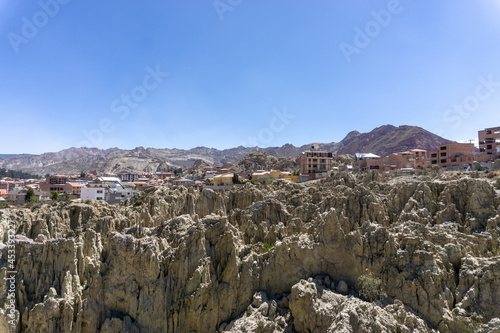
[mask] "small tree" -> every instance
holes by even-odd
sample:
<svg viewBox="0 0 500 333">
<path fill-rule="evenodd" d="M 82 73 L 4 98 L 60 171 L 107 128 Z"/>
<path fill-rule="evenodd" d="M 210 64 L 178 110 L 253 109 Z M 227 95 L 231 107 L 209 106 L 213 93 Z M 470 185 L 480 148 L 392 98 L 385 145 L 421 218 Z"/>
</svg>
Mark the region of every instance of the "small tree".
<svg viewBox="0 0 500 333">
<path fill-rule="evenodd" d="M 240 182 L 238 174 L 234 173 L 233 177 L 232 178 L 232 183 L 235 184 L 240 184 Z"/>
<path fill-rule="evenodd" d="M 25 196 L 25 202 L 37 202 L 38 200 L 33 189 L 34 188 L 29 187 Z"/>
<path fill-rule="evenodd" d="M 372 272 L 368 272 L 368 270 L 365 270 L 369 273 L 362 275 L 358 278 L 358 282 L 361 288 L 359 294 L 368 301 L 372 302 L 381 298 L 386 298 L 387 296 L 382 286 L 382 282 L 380 278 L 375 277 Z"/>
<path fill-rule="evenodd" d="M 83 171 L 81 171 L 80 178 L 84 179 L 86 177 L 86 173 Z"/>
<path fill-rule="evenodd" d="M 57 191 L 56 191 L 51 195 L 51 199 L 54 201 L 60 200 L 59 199 L 59 195 Z"/>
<path fill-rule="evenodd" d="M 61 196 L 61 200 L 65 201 L 69 201 L 70 199 L 68 194 L 65 190 L 64 192 Z"/>
</svg>

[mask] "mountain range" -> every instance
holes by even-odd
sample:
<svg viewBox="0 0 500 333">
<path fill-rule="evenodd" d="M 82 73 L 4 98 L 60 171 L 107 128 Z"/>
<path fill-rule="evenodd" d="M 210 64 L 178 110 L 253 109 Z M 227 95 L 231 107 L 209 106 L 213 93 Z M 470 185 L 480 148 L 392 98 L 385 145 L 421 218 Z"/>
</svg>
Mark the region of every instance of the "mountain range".
<svg viewBox="0 0 500 333">
<path fill-rule="evenodd" d="M 280 147 L 271 147 L 263 148 L 242 146 L 222 150 L 204 147 L 198 147 L 187 150 L 181 149 L 163 149 L 138 147 L 131 150 L 125 150 L 117 148 L 102 149 L 94 148 L 71 148 L 56 152 L 33 155 L 17 156 L 0 159 L 0 168 L 23 171 L 38 175 L 53 174 L 78 174 L 82 171 L 87 172 L 93 170 L 100 172 L 153 172 L 181 167 L 191 167 L 196 161 L 201 160 L 210 165 L 220 165 L 228 162 L 235 163 L 250 153 L 257 151 L 276 157 L 298 157 L 302 151 L 308 150 L 313 146 L 333 153 L 346 154 L 364 153 L 369 152 L 383 156 L 396 152 L 417 148 L 429 150 L 436 150 L 440 144 L 449 143 L 450 141 L 419 127 L 406 125 L 397 127 L 390 125 L 384 125 L 367 133 L 351 132 L 340 142 L 322 143 L 311 143 L 297 147 L 291 144 L 286 144 Z"/>
</svg>

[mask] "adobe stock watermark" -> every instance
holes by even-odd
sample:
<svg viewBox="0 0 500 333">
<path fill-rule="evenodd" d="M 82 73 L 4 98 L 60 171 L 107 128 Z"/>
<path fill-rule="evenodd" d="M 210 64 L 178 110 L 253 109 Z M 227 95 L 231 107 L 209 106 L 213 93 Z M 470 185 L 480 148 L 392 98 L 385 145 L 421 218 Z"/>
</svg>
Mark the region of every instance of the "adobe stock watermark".
<svg viewBox="0 0 500 333">
<path fill-rule="evenodd" d="M 455 130 L 459 129 L 463 123 L 463 121 L 469 118 L 473 112 L 477 112 L 483 102 L 490 98 L 498 89 L 500 86 L 500 82 L 493 80 L 493 75 L 490 74 L 487 78 L 480 76 L 477 78 L 478 82 L 473 93 L 467 96 L 460 102 L 455 104 L 450 108 L 444 111 L 442 117 L 445 123 L 451 124 L 451 128 Z M 441 136 L 445 134 L 442 128 L 437 128 L 433 132 Z"/>
<path fill-rule="evenodd" d="M 8 324 L 11 331 L 15 331 L 19 318 L 19 313 L 16 308 L 16 282 L 17 278 L 16 263 L 15 240 L 16 237 L 15 232 L 15 222 L 9 219 L 7 229 L 7 270 L 5 279 L 7 295 L 7 306 L 5 310 L 5 314 L 8 319 Z"/>
<path fill-rule="evenodd" d="M 354 54 L 360 54 L 362 50 L 369 46 L 373 39 L 380 35 L 382 30 L 390 25 L 394 16 L 401 13 L 403 9 L 403 7 L 399 0 L 389 0 L 385 9 L 377 11 L 374 10 L 370 13 L 373 19 L 369 21 L 364 25 L 363 29 L 357 26 L 353 28 L 355 33 L 352 44 L 345 42 L 341 42 L 339 46 L 347 62 L 350 63 Z"/>
<path fill-rule="evenodd" d="M 219 17 L 220 21 L 224 21 L 224 16 L 227 12 L 231 12 L 243 2 L 243 0 L 214 0 L 212 4 L 215 10 Z"/>
<path fill-rule="evenodd" d="M 118 115 L 118 119 L 122 121 L 126 119 L 130 115 L 130 111 L 139 107 L 141 102 L 142 102 L 148 97 L 149 93 L 156 89 L 164 80 L 169 74 L 160 70 L 160 65 L 156 65 L 155 69 L 149 66 L 145 68 L 146 73 L 143 78 L 141 83 L 133 87 L 130 91 L 130 93 L 124 93 L 118 98 L 112 101 L 110 106 L 111 112 Z M 96 128 L 89 130 L 83 130 L 82 133 L 86 139 L 80 142 L 76 147 L 95 147 L 99 148 L 102 144 L 104 139 L 104 135 L 112 133 L 116 128 L 115 124 L 111 118 L 102 118 Z"/>
<path fill-rule="evenodd" d="M 8 32 L 7 37 L 15 53 L 19 53 L 19 48 L 21 44 L 26 44 L 38 35 L 39 29 L 43 28 L 49 23 L 50 19 L 55 17 L 59 12 L 61 5 L 64 5 L 70 2 L 70 0 L 40 0 L 38 3 L 40 10 L 35 12 L 30 18 L 23 16 L 21 20 L 22 24 L 20 31 L 20 34 L 13 32 Z"/>
<path fill-rule="evenodd" d="M 246 147 L 262 147 L 268 144 L 274 140 L 275 134 L 282 132 L 290 123 L 290 121 L 296 118 L 296 115 L 287 112 L 286 107 L 281 111 L 274 109 L 273 112 L 274 116 L 270 119 L 268 127 L 263 128 L 258 132 L 256 136 L 250 136 L 243 142 L 239 145 Z"/>
</svg>

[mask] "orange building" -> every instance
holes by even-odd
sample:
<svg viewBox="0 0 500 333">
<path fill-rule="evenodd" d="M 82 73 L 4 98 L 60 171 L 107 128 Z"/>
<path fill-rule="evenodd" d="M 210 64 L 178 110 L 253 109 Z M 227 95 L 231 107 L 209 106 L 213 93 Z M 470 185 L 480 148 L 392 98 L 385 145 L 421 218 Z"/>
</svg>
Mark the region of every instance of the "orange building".
<svg viewBox="0 0 500 333">
<path fill-rule="evenodd" d="M 324 150 L 315 149 L 313 145 L 310 151 L 302 152 L 300 156 L 300 173 L 304 175 L 311 175 L 324 173 L 330 171 L 332 168 L 333 154 Z M 309 178 L 315 179 L 314 176 Z"/>
<path fill-rule="evenodd" d="M 481 154 L 489 155 L 490 160 L 494 160 L 500 157 L 500 127 L 495 127 L 493 128 L 488 128 L 484 130 L 478 132 L 479 142 L 479 150 Z"/>
<path fill-rule="evenodd" d="M 395 171 L 403 169 L 408 169 L 423 170 L 427 162 L 427 151 L 420 149 L 413 149 L 409 151 L 394 153 L 385 157 L 373 158 L 368 158 L 361 160 L 359 165 L 360 171 L 375 170 L 386 172 L 389 171 Z"/>
<path fill-rule="evenodd" d="M 445 168 L 461 167 L 465 165 L 469 165 L 475 162 L 485 162 L 490 159 L 488 155 L 476 153 L 475 148 L 473 143 L 447 143 L 439 146 L 439 150 L 430 152 L 430 165 L 439 165 Z"/>
</svg>

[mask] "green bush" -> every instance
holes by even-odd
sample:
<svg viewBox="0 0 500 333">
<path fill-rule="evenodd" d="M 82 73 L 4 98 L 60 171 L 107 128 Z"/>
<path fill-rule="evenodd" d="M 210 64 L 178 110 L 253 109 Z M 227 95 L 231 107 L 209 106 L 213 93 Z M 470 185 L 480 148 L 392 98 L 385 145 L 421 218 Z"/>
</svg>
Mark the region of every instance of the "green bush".
<svg viewBox="0 0 500 333">
<path fill-rule="evenodd" d="M 359 294 L 366 300 L 371 302 L 383 298 L 388 297 L 383 288 L 381 279 L 374 276 L 372 272 L 368 272 L 367 274 L 362 275 L 358 278 L 358 282 L 361 288 Z"/>
<path fill-rule="evenodd" d="M 267 252 L 276 245 L 274 244 L 276 243 L 264 243 L 264 248 L 265 252 Z"/>
</svg>

